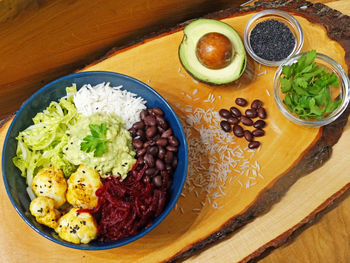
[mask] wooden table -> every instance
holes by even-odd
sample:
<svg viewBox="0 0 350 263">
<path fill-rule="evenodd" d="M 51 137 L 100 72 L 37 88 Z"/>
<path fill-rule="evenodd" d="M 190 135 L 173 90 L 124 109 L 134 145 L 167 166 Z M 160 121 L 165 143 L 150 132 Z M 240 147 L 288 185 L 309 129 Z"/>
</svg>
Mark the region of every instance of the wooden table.
<svg viewBox="0 0 350 263">
<path fill-rule="evenodd" d="M 350 262 L 350 200 L 348 192 L 332 209 L 320 217 L 319 221 L 306 229 L 299 230 L 293 236 L 290 241 L 281 247 L 274 250 L 265 257 L 260 259 L 260 262 Z M 0 213 L 6 213 L 8 217 L 13 218 L 13 223 L 18 225 L 18 227 L 24 231 L 23 237 L 19 236 L 15 238 L 25 243 L 27 248 L 30 248 L 30 244 L 25 240 L 25 231 L 32 231 L 20 218 L 12 208 L 10 212 L 2 210 Z M 333 1 L 321 0 L 317 1 L 313 0 L 312 3 L 321 2 L 332 8 L 340 11 L 345 14 L 350 15 L 350 0 L 344 0 Z M 1 251 L 0 256 L 0 262 L 5 262 L 4 258 L 8 259 L 12 254 L 17 253 L 13 243 L 1 242 L 0 247 Z M 23 262 L 28 262 L 29 255 L 32 253 L 40 253 L 40 251 L 28 251 L 20 251 L 23 256 Z M 9 200 L 3 197 L 0 201 L 0 207 L 9 207 Z M 52 255 L 51 261 L 62 257 L 61 255 Z M 42 258 L 40 262 L 50 262 L 50 259 Z M 2 233 L 2 235 L 14 235 L 10 230 L 8 233 Z M 82 252 L 81 262 L 84 262 L 84 255 Z M 1 256 L 7 254 L 5 258 Z M 41 238 L 38 234 L 37 239 Z"/>
<path fill-rule="evenodd" d="M 269 263 L 291 262 L 295 263 L 300 262 L 350 262 L 350 193 L 347 193 L 339 203 L 334 205 L 329 212 L 319 217 L 316 223 L 295 233 L 286 244 L 279 248 L 274 250 L 258 262 Z M 346 0 L 338 0 L 333 1 L 329 0 L 325 0 L 317 1 L 313 0 L 309 2 L 315 3 L 320 2 L 347 15 L 350 15 L 350 1 Z"/>
</svg>

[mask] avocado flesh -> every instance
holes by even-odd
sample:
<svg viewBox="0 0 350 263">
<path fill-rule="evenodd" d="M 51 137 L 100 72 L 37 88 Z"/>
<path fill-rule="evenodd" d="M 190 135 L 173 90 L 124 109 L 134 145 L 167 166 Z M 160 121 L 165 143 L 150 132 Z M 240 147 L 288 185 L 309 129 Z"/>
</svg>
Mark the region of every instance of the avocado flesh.
<svg viewBox="0 0 350 263">
<path fill-rule="evenodd" d="M 179 49 L 179 58 L 184 68 L 195 78 L 203 82 L 216 85 L 226 84 L 236 80 L 243 74 L 246 64 L 246 53 L 243 44 L 239 35 L 232 27 L 225 23 L 217 20 L 209 19 L 198 19 L 186 26 L 184 30 L 184 36 Z M 197 44 L 200 38 L 206 34 L 212 32 L 216 32 L 224 35 L 231 41 L 234 55 L 232 61 L 228 66 L 220 69 L 211 69 L 203 65 L 197 58 L 196 51 Z"/>
</svg>

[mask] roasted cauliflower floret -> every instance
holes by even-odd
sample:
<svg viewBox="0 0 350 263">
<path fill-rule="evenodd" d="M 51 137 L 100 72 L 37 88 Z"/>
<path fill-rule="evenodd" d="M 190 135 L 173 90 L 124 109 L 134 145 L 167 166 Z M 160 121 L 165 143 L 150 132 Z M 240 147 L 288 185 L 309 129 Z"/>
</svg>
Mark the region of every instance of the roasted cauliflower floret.
<svg viewBox="0 0 350 263">
<path fill-rule="evenodd" d="M 61 217 L 58 222 L 58 225 L 55 230 L 58 234 L 63 240 L 77 244 L 83 243 L 86 244 L 97 237 L 97 225 L 95 220 L 90 213 L 78 213 L 78 208 L 72 208 L 69 212 Z"/>
<path fill-rule="evenodd" d="M 54 204 L 54 200 L 48 197 L 42 196 L 38 196 L 40 197 L 34 198 L 30 204 L 30 211 L 33 216 L 35 216 L 37 222 L 45 225 L 54 229 L 58 226 L 58 225 L 57 221 L 60 216 L 60 212 L 56 209 Z"/>
<path fill-rule="evenodd" d="M 85 165 L 80 165 L 76 172 L 72 174 L 68 180 L 67 201 L 72 205 L 77 207 L 86 208 L 93 208 L 97 206 L 98 200 L 95 193 L 97 189 L 101 187 L 102 185 L 98 172 L 90 168 Z"/>
<path fill-rule="evenodd" d="M 53 166 L 41 169 L 33 179 L 32 188 L 36 196 L 44 196 L 49 197 L 53 199 L 55 203 L 55 207 L 58 208 L 66 202 L 66 197 L 67 183 L 63 173 L 61 169 L 57 169 Z"/>
</svg>

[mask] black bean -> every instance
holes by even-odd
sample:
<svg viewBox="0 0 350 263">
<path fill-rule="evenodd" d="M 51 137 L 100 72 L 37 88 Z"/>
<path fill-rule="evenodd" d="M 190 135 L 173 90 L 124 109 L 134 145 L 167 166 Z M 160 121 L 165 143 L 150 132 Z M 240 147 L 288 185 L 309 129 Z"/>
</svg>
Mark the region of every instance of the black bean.
<svg viewBox="0 0 350 263">
<path fill-rule="evenodd" d="M 265 131 L 261 129 L 256 129 L 252 131 L 252 134 L 256 137 L 260 137 L 265 135 Z"/>
<path fill-rule="evenodd" d="M 138 156 L 139 158 L 139 156 L 143 156 L 146 152 L 146 148 L 142 148 L 140 149 L 136 152 L 137 157 Z"/>
<path fill-rule="evenodd" d="M 156 115 L 160 116 L 163 116 L 164 114 L 164 113 L 160 108 L 156 107 L 154 109 L 153 107 L 153 111 Z"/>
<path fill-rule="evenodd" d="M 244 133 L 244 132 L 243 128 L 239 125 L 234 125 L 233 128 L 233 132 L 235 136 L 239 137 L 243 137 Z"/>
<path fill-rule="evenodd" d="M 133 138 L 134 137 L 136 136 L 136 129 L 134 129 L 133 127 L 128 130 Z"/>
<path fill-rule="evenodd" d="M 241 121 L 244 125 L 249 126 L 253 125 L 253 121 L 249 118 L 246 116 L 242 116 L 241 119 Z"/>
<path fill-rule="evenodd" d="M 172 170 L 172 165 L 170 164 L 166 164 L 165 168 L 167 172 L 171 173 L 173 169 Z"/>
<path fill-rule="evenodd" d="M 156 126 L 151 126 L 146 129 L 146 135 L 148 139 L 149 137 L 149 139 L 153 137 L 157 132 L 157 130 Z"/>
<path fill-rule="evenodd" d="M 168 164 L 172 163 L 174 155 L 172 151 L 168 151 L 167 153 L 166 151 L 165 158 L 165 163 Z"/>
<path fill-rule="evenodd" d="M 149 153 L 154 156 L 156 156 L 158 153 L 158 149 L 159 151 L 158 146 L 153 145 L 155 146 L 150 146 L 147 151 Z"/>
<path fill-rule="evenodd" d="M 166 145 L 166 150 L 172 152 L 177 152 L 178 148 L 178 147 L 173 146 L 169 145 L 167 147 Z"/>
<path fill-rule="evenodd" d="M 249 130 L 245 130 L 244 132 L 244 136 L 247 141 L 251 142 L 253 140 L 253 136 L 251 132 Z"/>
<path fill-rule="evenodd" d="M 220 116 L 227 119 L 228 118 L 232 117 L 231 112 L 226 109 L 220 109 L 219 114 Z"/>
<path fill-rule="evenodd" d="M 254 118 L 257 117 L 257 112 L 256 110 L 252 108 L 253 109 L 248 109 L 245 111 L 245 115 L 250 118 Z"/>
<path fill-rule="evenodd" d="M 144 131 L 145 130 L 140 130 L 142 129 L 136 131 L 136 136 L 139 136 L 141 140 L 145 140 L 146 135 Z"/>
<path fill-rule="evenodd" d="M 261 120 L 257 120 L 253 125 L 254 128 L 260 128 L 260 129 L 264 128 L 266 124 L 265 121 Z"/>
<path fill-rule="evenodd" d="M 140 116 L 141 120 L 145 120 L 143 119 L 148 115 L 148 111 L 145 109 L 144 109 L 140 112 Z"/>
<path fill-rule="evenodd" d="M 248 103 L 246 99 L 242 98 L 236 98 L 235 103 L 238 105 L 243 107 L 247 105 L 247 103 Z"/>
<path fill-rule="evenodd" d="M 232 125 L 238 124 L 239 123 L 239 119 L 235 117 L 232 117 L 227 119 L 228 123 L 230 123 Z"/>
<path fill-rule="evenodd" d="M 175 157 L 174 155 L 172 163 L 172 167 L 175 169 L 176 168 L 178 163 L 178 159 L 176 155 Z"/>
<path fill-rule="evenodd" d="M 139 139 L 134 139 L 132 142 L 134 148 L 137 149 L 141 149 L 143 146 L 143 142 Z"/>
<path fill-rule="evenodd" d="M 151 144 L 151 142 L 150 141 L 146 141 L 143 145 L 143 148 L 148 148 Z"/>
<path fill-rule="evenodd" d="M 156 125 L 156 120 L 154 116 L 150 115 L 149 115 L 145 117 L 144 120 L 144 121 L 147 126 L 152 126 Z"/>
<path fill-rule="evenodd" d="M 155 161 L 153 155 L 149 154 L 151 153 L 146 153 L 144 156 L 144 161 L 148 166 L 149 167 L 154 167 L 155 163 Z"/>
<path fill-rule="evenodd" d="M 167 145 L 168 144 L 168 140 L 165 138 L 158 138 L 156 141 L 156 143 L 158 146 L 162 146 L 163 147 Z"/>
<path fill-rule="evenodd" d="M 165 130 L 169 128 L 168 127 L 166 120 L 162 117 L 160 116 L 156 116 L 156 119 L 157 123 L 159 126 L 160 127 Z"/>
<path fill-rule="evenodd" d="M 178 139 L 174 136 L 170 136 L 168 139 L 170 145 L 173 146 L 177 147 L 179 144 L 179 143 Z"/>
<path fill-rule="evenodd" d="M 157 129 L 160 134 L 161 134 L 166 130 L 161 127 L 162 126 L 157 126 Z"/>
<path fill-rule="evenodd" d="M 262 119 L 265 119 L 267 117 L 266 110 L 262 107 L 258 109 L 258 117 Z"/>
<path fill-rule="evenodd" d="M 145 125 L 143 121 L 139 121 L 135 123 L 132 125 L 133 128 L 137 130 L 142 129 L 143 129 Z"/>
<path fill-rule="evenodd" d="M 251 105 L 251 109 L 252 108 L 257 110 L 258 108 L 262 107 L 263 103 L 263 102 L 257 99 L 253 101 Z"/>
<path fill-rule="evenodd" d="M 230 110 L 234 118 L 235 117 L 240 117 L 242 115 L 239 109 L 235 107 L 231 107 Z"/>
<path fill-rule="evenodd" d="M 157 169 L 161 171 L 165 169 L 165 165 L 163 161 L 159 159 L 157 159 L 155 163 Z"/>
<path fill-rule="evenodd" d="M 253 141 L 248 144 L 248 148 L 253 149 L 258 148 L 260 146 L 260 142 L 258 141 Z"/>
<path fill-rule="evenodd" d="M 153 184 L 157 187 L 161 187 L 162 185 L 162 180 L 161 176 L 157 175 L 159 176 L 155 176 L 153 179 Z"/>
<path fill-rule="evenodd" d="M 157 170 L 154 168 L 147 168 L 145 172 L 145 175 L 151 177 L 152 177 L 156 174 Z"/>
<path fill-rule="evenodd" d="M 162 147 L 158 147 L 158 158 L 160 159 L 164 159 L 164 158 L 166 154 L 166 150 Z"/>
<path fill-rule="evenodd" d="M 171 134 L 172 136 L 172 129 L 170 128 L 168 129 L 163 133 L 162 133 L 161 137 L 164 138 L 168 138 Z"/>
<path fill-rule="evenodd" d="M 221 121 L 220 124 L 221 128 L 226 132 L 230 132 L 231 130 L 231 126 L 229 122 L 227 121 Z"/>
</svg>

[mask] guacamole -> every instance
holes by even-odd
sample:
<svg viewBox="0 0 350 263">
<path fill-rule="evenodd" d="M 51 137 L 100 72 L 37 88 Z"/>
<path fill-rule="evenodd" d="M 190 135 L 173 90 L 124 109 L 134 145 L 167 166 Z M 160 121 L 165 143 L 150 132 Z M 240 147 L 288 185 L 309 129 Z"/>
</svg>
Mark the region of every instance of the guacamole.
<svg viewBox="0 0 350 263">
<path fill-rule="evenodd" d="M 63 147 L 63 154 L 70 162 L 76 165 L 84 164 L 98 171 L 101 177 L 106 177 L 112 175 L 119 176 L 123 179 L 125 178 L 135 162 L 135 153 L 132 147 L 132 139 L 130 133 L 124 128 L 124 124 L 116 114 L 106 114 L 96 113 L 88 117 L 84 116 L 80 116 L 77 121 L 67 132 L 68 137 L 69 137 L 67 145 Z M 88 153 L 81 150 L 81 144 L 86 136 L 92 135 L 88 125 L 93 124 L 100 125 L 104 123 L 107 127 L 106 136 L 106 152 L 99 157 L 95 157 L 93 152 Z"/>
</svg>

